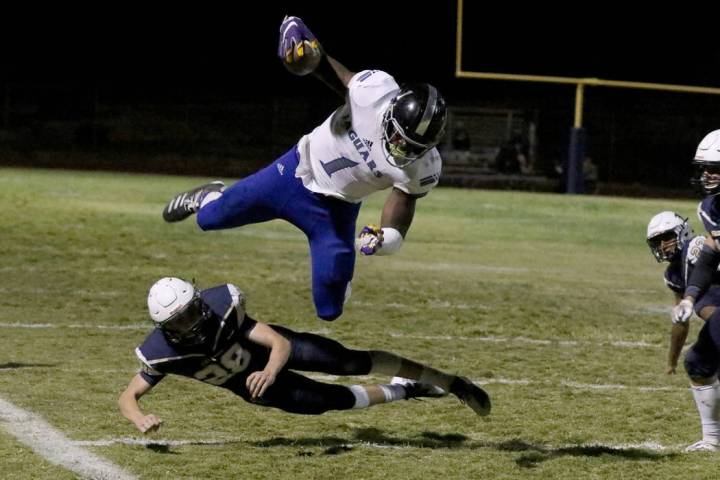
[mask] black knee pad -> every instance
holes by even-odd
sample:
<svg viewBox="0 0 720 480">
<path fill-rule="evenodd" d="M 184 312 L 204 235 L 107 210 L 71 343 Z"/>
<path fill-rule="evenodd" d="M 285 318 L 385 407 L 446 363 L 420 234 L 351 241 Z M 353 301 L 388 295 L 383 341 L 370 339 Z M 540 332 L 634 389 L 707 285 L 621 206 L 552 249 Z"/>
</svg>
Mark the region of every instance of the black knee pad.
<svg viewBox="0 0 720 480">
<path fill-rule="evenodd" d="M 710 355 L 706 353 L 699 352 L 694 348 L 690 348 L 685 356 L 684 365 L 686 372 L 691 379 L 706 378 L 714 376 L 717 372 L 719 363 L 718 360 L 717 355 Z"/>
</svg>

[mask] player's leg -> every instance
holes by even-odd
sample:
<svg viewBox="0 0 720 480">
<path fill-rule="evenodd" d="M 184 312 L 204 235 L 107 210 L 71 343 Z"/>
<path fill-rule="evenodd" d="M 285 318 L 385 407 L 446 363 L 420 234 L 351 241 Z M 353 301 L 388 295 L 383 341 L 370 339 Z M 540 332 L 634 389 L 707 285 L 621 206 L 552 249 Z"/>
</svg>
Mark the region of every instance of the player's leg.
<svg viewBox="0 0 720 480">
<path fill-rule="evenodd" d="M 719 348 L 720 344 L 720 311 L 708 319 L 699 334 L 697 342 L 688 350 L 685 360 L 685 367 L 691 382 L 691 391 L 700 416 L 703 435 L 703 439 L 688 447 L 686 451 L 720 451 L 720 385 L 717 379 L 716 373 L 720 364 Z"/>
<path fill-rule="evenodd" d="M 285 327 L 271 324 L 272 328 L 290 340 L 292 349 L 286 368 L 296 370 L 325 373 L 335 375 L 367 375 L 371 369 L 371 359 L 369 351 L 348 349 L 337 341 L 315 334 L 293 331 Z"/>
<path fill-rule="evenodd" d="M 275 382 L 266 392 L 261 399 L 254 401 L 254 403 L 281 409 L 290 413 L 314 415 L 321 414 L 331 410 L 344 410 L 364 408 L 375 405 L 405 399 L 437 396 L 420 388 L 406 387 L 399 385 L 362 385 L 344 386 L 316 381 L 291 371 L 283 371 L 277 378 Z"/>
<path fill-rule="evenodd" d="M 313 298 L 318 316 L 324 320 L 334 320 L 342 314 L 344 304 L 349 295 L 350 283 L 353 276 L 355 260 L 355 249 L 354 245 L 355 225 L 360 206 L 328 197 L 316 197 L 317 203 L 313 204 L 312 215 L 301 220 L 294 217 L 292 221 L 307 234 L 310 246 L 312 269 L 312 282 Z"/>
<path fill-rule="evenodd" d="M 293 194 L 294 189 L 299 187 L 293 175 L 298 161 L 295 146 L 274 162 L 261 170 L 237 182 L 209 201 L 205 200 L 197 214 L 197 222 L 199 227 L 204 230 L 213 230 L 229 228 L 281 218 L 280 212 Z"/>
<path fill-rule="evenodd" d="M 476 385 L 469 378 L 446 373 L 432 367 L 386 351 L 372 350 L 370 354 L 372 364 L 371 373 L 378 373 L 413 380 L 421 384 L 428 384 L 436 386 L 455 395 L 478 414 L 484 416 L 490 414 L 491 404 L 489 396 L 484 390 Z M 404 383 L 397 383 L 397 385 L 403 385 Z"/>
<path fill-rule="evenodd" d="M 713 314 L 717 306 L 720 305 L 720 286 L 711 286 L 697 301 L 694 306 L 694 311 L 701 319 L 706 320 Z"/>
<path fill-rule="evenodd" d="M 448 374 L 434 368 L 389 352 L 374 350 L 368 351 L 348 349 L 338 342 L 318 335 L 306 333 L 298 333 L 281 326 L 272 326 L 292 342 L 292 352 L 286 368 L 327 373 L 338 375 L 363 375 L 373 373 L 391 376 L 399 375 L 415 381 L 405 384 L 397 384 L 392 386 L 403 387 L 407 389 L 420 388 L 428 395 L 443 396 L 448 392 L 452 393 L 469 406 L 480 415 L 486 415 L 491 411 L 490 399 L 486 392 L 466 378 Z"/>
</svg>

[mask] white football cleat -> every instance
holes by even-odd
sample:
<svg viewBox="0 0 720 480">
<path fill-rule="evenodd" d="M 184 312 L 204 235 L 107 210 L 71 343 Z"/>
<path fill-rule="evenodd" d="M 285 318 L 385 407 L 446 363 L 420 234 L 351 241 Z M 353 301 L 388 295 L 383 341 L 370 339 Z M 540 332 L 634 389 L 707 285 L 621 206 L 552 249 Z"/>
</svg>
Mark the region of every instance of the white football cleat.
<svg viewBox="0 0 720 480">
<path fill-rule="evenodd" d="M 686 452 L 716 452 L 720 451 L 720 446 L 705 440 L 701 440 L 691 445 L 690 445 L 683 450 Z"/>
</svg>

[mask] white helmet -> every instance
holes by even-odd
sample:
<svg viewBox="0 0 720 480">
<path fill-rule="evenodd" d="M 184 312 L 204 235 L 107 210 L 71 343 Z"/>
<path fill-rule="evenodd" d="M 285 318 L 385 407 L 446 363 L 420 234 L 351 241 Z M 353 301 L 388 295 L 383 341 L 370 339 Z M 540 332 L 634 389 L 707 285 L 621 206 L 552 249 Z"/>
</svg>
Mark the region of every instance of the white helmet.
<svg viewBox="0 0 720 480">
<path fill-rule="evenodd" d="M 694 159 L 693 164 L 696 168 L 696 172 L 691 183 L 700 184 L 706 194 L 713 194 L 720 193 L 720 130 L 714 130 L 706 135 L 698 145 Z"/>
<path fill-rule="evenodd" d="M 210 310 L 200 297 L 193 284 L 179 278 L 171 277 L 166 277 L 159 280 L 150 288 L 147 301 L 150 316 L 157 327 L 162 330 L 170 342 L 187 345 L 198 345 L 206 339 L 202 331 L 203 324 L 211 315 Z"/>
<path fill-rule="evenodd" d="M 648 224 L 646 239 L 652 253 L 658 262 L 671 261 L 681 250 L 684 243 L 690 240 L 693 234 L 693 230 L 688 223 L 686 218 L 684 219 L 676 213 L 671 211 L 663 211 L 652 218 Z M 670 243 L 674 241 L 674 245 Z"/>
</svg>

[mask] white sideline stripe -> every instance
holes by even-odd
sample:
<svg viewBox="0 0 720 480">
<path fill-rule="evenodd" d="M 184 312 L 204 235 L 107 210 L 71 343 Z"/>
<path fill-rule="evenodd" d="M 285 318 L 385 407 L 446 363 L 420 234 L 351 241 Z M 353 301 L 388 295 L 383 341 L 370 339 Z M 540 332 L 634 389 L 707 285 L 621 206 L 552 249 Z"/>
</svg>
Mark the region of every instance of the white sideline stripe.
<svg viewBox="0 0 720 480">
<path fill-rule="evenodd" d="M 566 380 L 562 380 L 558 382 L 550 381 L 535 381 L 527 379 L 517 379 L 494 378 L 490 379 L 473 379 L 472 381 L 479 385 L 501 384 L 502 385 L 558 385 L 577 390 L 634 390 L 646 392 L 656 392 L 675 391 L 679 389 L 672 387 L 634 386 L 619 384 L 589 384 Z"/>
<path fill-rule="evenodd" d="M 550 380 L 537 381 L 528 379 L 511 379 L 500 377 L 495 378 L 487 378 L 471 379 L 472 382 L 478 385 L 518 385 L 522 386 L 539 385 L 563 386 L 569 388 L 579 390 L 635 390 L 645 392 L 657 392 L 676 391 L 679 389 L 675 387 L 640 386 L 617 384 L 591 384 L 583 383 L 567 380 L 554 381 Z M 386 381 L 376 375 L 362 376 L 340 376 L 324 374 L 305 373 L 304 374 L 309 377 L 319 381 L 335 382 L 341 379 L 349 379 L 358 380 L 363 384 L 381 381 Z"/>
<path fill-rule="evenodd" d="M 665 348 L 661 345 L 654 344 L 643 341 L 618 340 L 602 342 L 594 342 L 575 340 L 551 339 L 536 339 L 521 337 L 481 336 L 483 337 L 467 336 L 437 335 L 417 335 L 397 333 L 390 333 L 390 337 L 426 340 L 469 341 L 496 343 L 521 343 L 539 345 L 574 346 L 590 345 L 595 346 L 610 346 L 626 348 Z M 151 324 L 110 325 L 84 324 L 71 324 L 67 325 L 46 323 L 18 323 L 0 322 L 0 328 L 50 329 L 56 328 L 115 330 L 145 330 L 149 331 L 153 328 Z M 331 330 L 324 329 L 310 332 L 325 335 L 331 334 Z"/>
<path fill-rule="evenodd" d="M 497 343 L 511 342 L 540 345 L 579 346 L 583 345 L 604 346 L 609 346 L 631 348 L 662 348 L 662 346 L 642 341 L 629 341 L 621 340 L 602 342 L 593 342 L 574 340 L 550 339 L 535 339 L 524 337 L 510 337 L 488 336 L 479 337 L 471 336 L 431 335 L 416 335 L 399 333 L 390 333 L 390 336 L 396 338 L 404 338 L 426 340 L 470 341 Z"/>
<path fill-rule="evenodd" d="M 112 325 L 82 324 L 71 324 L 67 325 L 44 323 L 24 323 L 14 322 L 16 323 L 0 322 L 0 328 L 14 328 L 37 329 L 67 328 L 76 329 L 88 329 L 111 330 L 150 330 L 154 327 L 150 324 Z"/>
<path fill-rule="evenodd" d="M 83 478 L 103 480 L 131 480 L 137 478 L 116 465 L 77 445 L 35 413 L 22 409 L 5 400 L 0 397 L 0 425 L 22 443 L 28 446 L 36 453 L 48 461 L 65 468 L 79 475 Z"/>
<path fill-rule="evenodd" d="M 634 390 L 644 392 L 658 392 L 677 391 L 677 387 L 651 386 L 635 386 L 620 384 L 600 384 L 584 383 L 567 380 L 553 381 L 549 380 L 539 381 L 527 379 L 513 379 L 499 377 L 495 378 L 487 378 L 473 379 L 472 381 L 479 385 L 516 385 L 520 386 L 543 385 L 558 385 L 578 390 Z M 360 384 L 376 383 L 388 381 L 385 377 L 376 375 L 356 376 L 341 376 L 307 372 L 302 374 L 319 381 L 330 382 L 336 382 L 342 379 L 356 381 Z M 130 375 L 137 373 L 137 369 L 127 368 L 129 369 L 74 369 L 73 371 L 89 374 L 99 374 L 118 373 Z M 13 367 L 0 368 L 0 372 L 17 373 L 20 369 Z"/>
<path fill-rule="evenodd" d="M 73 441 L 73 445 L 101 447 L 114 445 L 147 446 L 191 446 L 195 445 L 202 446 L 217 446 L 238 443 L 247 443 L 248 439 L 233 438 L 217 439 L 178 440 L 168 439 L 143 439 L 126 437 L 95 440 Z M 576 448 L 605 448 L 615 450 L 631 450 L 665 451 L 682 450 L 685 446 L 680 444 L 671 446 L 663 445 L 657 442 L 648 441 L 637 443 L 614 443 L 590 442 L 575 444 L 548 445 L 542 447 L 549 450 Z M 390 445 L 362 441 L 358 442 L 349 442 L 336 446 L 388 449 L 414 449 L 421 448 L 408 445 Z"/>
</svg>

